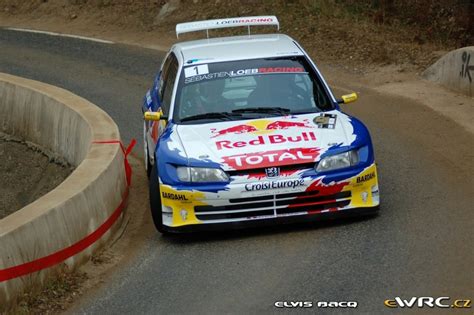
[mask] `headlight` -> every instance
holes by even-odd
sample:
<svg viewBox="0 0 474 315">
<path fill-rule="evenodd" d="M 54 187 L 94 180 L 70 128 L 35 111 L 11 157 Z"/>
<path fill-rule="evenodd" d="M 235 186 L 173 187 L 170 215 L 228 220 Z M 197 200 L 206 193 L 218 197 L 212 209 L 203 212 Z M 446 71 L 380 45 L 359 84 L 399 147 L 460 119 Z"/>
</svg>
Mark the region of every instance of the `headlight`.
<svg viewBox="0 0 474 315">
<path fill-rule="evenodd" d="M 350 167 L 355 165 L 359 163 L 359 158 L 357 150 L 353 150 L 346 152 L 342 153 L 325 157 L 321 159 L 316 168 L 316 171 L 319 172 L 333 170 Z"/>
<path fill-rule="evenodd" d="M 177 175 L 180 181 L 187 182 L 225 182 L 229 180 L 229 179 L 226 173 L 220 169 L 214 168 L 187 167 L 177 167 Z"/>
</svg>

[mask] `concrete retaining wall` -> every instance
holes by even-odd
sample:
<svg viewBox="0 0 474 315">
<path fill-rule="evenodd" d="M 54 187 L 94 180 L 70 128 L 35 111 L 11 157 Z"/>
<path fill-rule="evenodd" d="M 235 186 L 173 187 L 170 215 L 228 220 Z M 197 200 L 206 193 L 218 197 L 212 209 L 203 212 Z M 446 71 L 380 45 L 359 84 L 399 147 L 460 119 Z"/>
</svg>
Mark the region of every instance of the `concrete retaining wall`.
<svg viewBox="0 0 474 315">
<path fill-rule="evenodd" d="M 41 259 L 80 242 L 97 230 L 114 212 L 121 204 L 128 191 L 124 166 L 124 156 L 118 144 L 97 144 L 93 141 L 120 140 L 118 127 L 106 113 L 91 103 L 65 90 L 42 83 L 0 73 L 0 131 L 4 132 L 35 143 L 60 155 L 76 167 L 75 171 L 58 187 L 41 198 L 12 214 L 0 220 L 0 274 L 9 268 L 33 262 L 33 266 Z M 59 264 L 30 274 L 0 282 L 0 311 L 8 306 L 25 289 L 41 285 L 50 276 L 65 266 L 72 268 L 87 260 L 96 249 L 106 242 L 119 227 L 124 214 L 120 213 L 120 217 L 95 243 Z"/>
<path fill-rule="evenodd" d="M 450 52 L 444 56 L 422 73 L 423 78 L 443 85 L 449 88 L 462 93 L 471 97 L 474 97 L 474 46 L 470 46 Z"/>
</svg>

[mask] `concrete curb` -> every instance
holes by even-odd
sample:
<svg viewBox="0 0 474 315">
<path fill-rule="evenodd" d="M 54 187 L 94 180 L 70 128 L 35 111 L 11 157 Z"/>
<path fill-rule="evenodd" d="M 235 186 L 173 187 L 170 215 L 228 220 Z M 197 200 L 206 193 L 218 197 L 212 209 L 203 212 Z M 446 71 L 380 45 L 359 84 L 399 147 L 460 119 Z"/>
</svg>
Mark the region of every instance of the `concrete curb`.
<svg viewBox="0 0 474 315">
<path fill-rule="evenodd" d="M 422 77 L 426 79 L 443 85 L 451 89 L 455 90 L 471 97 L 474 97 L 474 46 L 469 46 L 452 51 L 441 58 L 422 73 Z"/>
<path fill-rule="evenodd" d="M 69 268 L 73 268 L 88 260 L 94 251 L 106 242 L 120 226 L 123 218 L 123 210 L 128 192 L 127 177 L 124 166 L 124 155 L 121 151 L 119 130 L 113 120 L 102 110 L 93 104 L 65 90 L 39 82 L 0 73 L 0 131 L 35 143 L 62 156 L 70 163 L 77 167 L 75 171 L 58 187 L 41 198 L 0 221 L 0 311 L 7 308 L 10 303 L 25 290 L 39 286 L 49 277 L 65 265 Z M 17 267 L 23 267 L 23 275 L 14 272 Z"/>
</svg>

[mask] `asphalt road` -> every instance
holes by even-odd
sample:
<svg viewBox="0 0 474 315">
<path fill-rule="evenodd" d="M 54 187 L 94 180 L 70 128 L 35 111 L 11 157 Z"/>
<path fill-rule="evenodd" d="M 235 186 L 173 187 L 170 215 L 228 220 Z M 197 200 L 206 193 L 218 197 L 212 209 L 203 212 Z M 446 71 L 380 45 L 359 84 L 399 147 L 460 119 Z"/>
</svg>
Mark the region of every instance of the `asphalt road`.
<svg viewBox="0 0 474 315">
<path fill-rule="evenodd" d="M 405 298 L 416 296 L 444 296 L 474 299 L 474 194 L 473 137 L 459 128 L 456 124 L 425 107 L 405 99 L 379 94 L 342 79 L 339 85 L 360 90 L 362 100 L 346 109 L 368 125 L 373 138 L 379 170 L 382 208 L 377 218 L 328 223 L 290 226 L 174 238 L 165 238 L 152 231 L 136 247 L 135 253 L 100 287 L 77 303 L 71 312 L 93 314 L 204 313 L 270 313 L 281 311 L 273 306 L 275 301 L 358 301 L 357 313 L 400 313 L 384 306 L 382 301 L 399 296 Z M 38 80 L 62 87 L 88 99 L 108 112 L 118 124 L 125 143 L 133 137 L 141 140 L 141 125 L 140 106 L 143 96 L 160 64 L 161 53 L 129 46 L 102 44 L 67 38 L 0 30 L 0 71 Z M 327 313 L 352 313 L 356 311 L 331 309 Z"/>
</svg>

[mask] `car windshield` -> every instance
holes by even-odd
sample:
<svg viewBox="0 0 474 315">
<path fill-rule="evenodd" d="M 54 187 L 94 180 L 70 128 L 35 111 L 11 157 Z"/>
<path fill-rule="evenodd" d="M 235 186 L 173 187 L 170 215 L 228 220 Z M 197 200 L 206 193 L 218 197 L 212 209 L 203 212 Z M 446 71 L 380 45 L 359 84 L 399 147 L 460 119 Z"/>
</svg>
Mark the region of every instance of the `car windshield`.
<svg viewBox="0 0 474 315">
<path fill-rule="evenodd" d="M 304 56 L 293 57 L 261 59 L 192 65 L 185 66 L 182 71 L 175 103 L 174 118 L 176 122 L 197 123 L 203 123 L 207 121 L 241 119 L 288 115 L 289 114 L 307 113 L 331 110 L 334 106 L 322 84 Z"/>
</svg>

